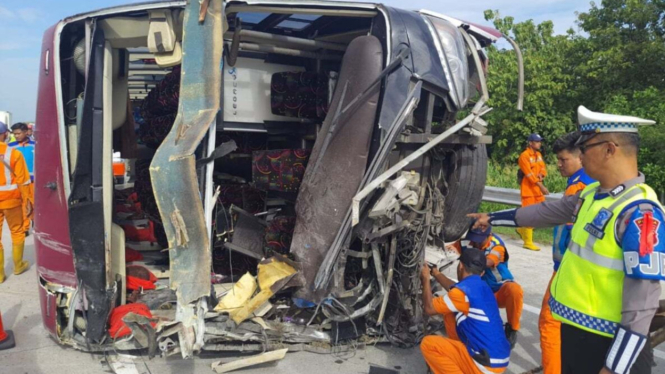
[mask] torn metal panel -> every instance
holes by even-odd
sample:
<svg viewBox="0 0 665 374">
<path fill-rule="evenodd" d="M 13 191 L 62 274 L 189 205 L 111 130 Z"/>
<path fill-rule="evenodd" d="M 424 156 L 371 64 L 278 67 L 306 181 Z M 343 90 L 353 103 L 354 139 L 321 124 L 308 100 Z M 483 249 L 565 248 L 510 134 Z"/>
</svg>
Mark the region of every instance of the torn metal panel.
<svg viewBox="0 0 665 374">
<path fill-rule="evenodd" d="M 183 51 L 179 106 L 178 114 L 172 129 L 156 152 L 150 168 L 153 190 L 169 244 L 170 266 L 171 272 L 170 285 L 176 292 L 178 303 L 176 317 L 183 325 L 178 334 L 183 359 L 189 357 L 203 346 L 204 318 L 206 307 L 205 297 L 210 295 L 210 272 L 211 264 L 210 243 L 198 181 L 194 152 L 213 123 L 219 109 L 221 84 L 220 62 L 222 57 L 223 0 L 211 0 L 208 6 L 203 23 L 199 22 L 199 1 L 189 1 L 185 12 L 183 36 Z"/>
<path fill-rule="evenodd" d="M 102 82 L 104 67 L 104 34 L 102 30 L 95 28 L 90 46 L 90 55 L 83 107 L 83 118 L 80 132 L 79 151 L 73 178 L 72 192 L 69 197 L 69 211 L 70 235 L 78 284 L 83 288 L 88 307 L 86 312 L 87 324 L 86 338 L 93 342 L 101 342 L 106 333 L 106 322 L 110 312 L 115 292 L 114 287 L 109 287 L 107 273 L 108 265 L 106 255 L 104 219 L 102 154 L 103 150 L 103 97 Z"/>
<path fill-rule="evenodd" d="M 205 322 L 205 316 L 207 308 L 207 303 L 206 298 L 202 298 L 197 301 L 196 305 L 184 305 L 178 303 L 176 309 L 176 321 L 182 321 L 175 330 L 178 334 L 179 350 L 183 358 L 190 358 L 196 353 L 200 351 L 204 344 Z"/>
<path fill-rule="evenodd" d="M 459 259 L 460 253 L 454 250 L 455 249 L 451 250 L 446 247 L 445 250 L 435 246 L 429 245 L 425 247 L 425 261 L 432 266 L 433 266 L 440 270 L 447 268 Z"/>
<path fill-rule="evenodd" d="M 180 305 L 191 304 L 201 297 L 208 296 L 210 291 L 209 271 L 202 271 L 211 267 L 208 237 L 198 183 L 194 152 L 212 124 L 219 108 L 221 80 L 220 64 L 222 53 L 222 0 L 210 2 L 205 21 L 201 25 L 198 21 L 199 3 L 193 0 L 189 3 L 185 14 L 183 44 L 183 56 L 179 111 L 174 126 L 155 154 L 150 169 L 153 188 L 170 247 L 169 251 L 171 262 L 171 288 L 175 289 Z"/>
<path fill-rule="evenodd" d="M 387 158 L 404 126 L 406 119 L 415 109 L 418 104 L 421 94 L 422 82 L 418 82 L 409 92 L 390 127 L 386 138 L 380 146 L 367 170 L 360 186 L 361 188 L 377 176 L 380 171 L 383 167 Z M 327 287 L 331 279 L 334 267 L 338 265 L 337 270 L 344 269 L 345 263 L 344 256 L 339 256 L 343 252 L 342 248 L 346 245 L 350 235 L 352 227 L 352 212 L 353 206 L 348 209 L 343 223 L 340 227 L 335 238 L 319 268 L 315 279 L 314 286 L 315 290 L 321 290 Z M 355 217 L 359 222 L 360 216 L 359 211 Z M 337 271 L 337 278 L 341 277 L 341 271 Z M 342 283 L 336 280 L 337 285 Z M 342 257 L 340 261 L 337 260 Z"/>
<path fill-rule="evenodd" d="M 206 326 L 206 334 L 205 338 L 206 344 L 205 350 L 210 343 L 253 342 L 273 343 L 277 342 L 284 343 L 326 343 L 330 342 L 330 333 L 321 330 L 320 326 L 307 326 L 284 322 L 262 319 L 260 323 L 252 320 L 243 322 L 239 324 L 228 322 L 209 322 Z"/>
<path fill-rule="evenodd" d="M 264 255 L 263 246 L 264 248 L 264 238 L 265 228 L 267 224 L 262 220 L 251 214 L 235 206 L 231 206 L 230 211 L 239 213 L 238 218 L 233 227 L 233 234 L 231 238 L 231 242 L 225 242 L 225 247 L 231 250 L 236 251 L 245 255 L 259 260 L 263 259 Z"/>
<path fill-rule="evenodd" d="M 144 316 L 133 313 L 129 313 L 123 317 L 123 321 L 132 331 L 133 338 L 143 347 L 148 347 L 148 354 L 149 358 L 153 358 L 157 349 L 156 338 L 156 333 L 153 327 L 152 327 L 150 319 Z"/>
<path fill-rule="evenodd" d="M 77 284 L 77 279 L 76 274 L 60 271 L 56 271 L 48 269 L 42 266 L 38 266 L 37 270 L 39 274 L 50 281 L 65 284 Z"/>
<path fill-rule="evenodd" d="M 316 169 L 309 167 L 305 172 L 296 203 L 297 219 L 291 246 L 293 253 L 302 266 L 302 272 L 306 285 L 312 285 L 319 267 L 344 220 L 351 196 L 357 191 L 365 171 L 380 91 L 377 87 L 367 101 L 352 113 L 348 114 L 336 127 L 333 134 L 327 135 L 333 123 L 333 116 L 339 107 L 343 107 L 347 104 L 342 101 L 342 89 L 336 90 L 329 112 L 320 131 L 309 159 L 316 161 L 326 144 L 326 151 Z M 349 45 L 341 66 L 339 87 L 347 87 L 344 97 L 350 100 L 363 93 L 382 72 L 383 53 L 380 41 L 375 36 L 364 36 L 357 38 Z M 297 297 L 318 302 L 324 295 L 323 291 L 315 293 L 311 287 L 307 286 L 298 290 Z"/>
</svg>

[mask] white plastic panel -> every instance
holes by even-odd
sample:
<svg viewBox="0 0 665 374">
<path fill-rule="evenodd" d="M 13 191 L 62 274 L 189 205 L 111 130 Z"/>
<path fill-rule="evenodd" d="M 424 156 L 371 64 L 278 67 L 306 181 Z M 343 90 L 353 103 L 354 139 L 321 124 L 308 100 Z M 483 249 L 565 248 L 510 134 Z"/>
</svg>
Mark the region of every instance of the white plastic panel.
<svg viewBox="0 0 665 374">
<path fill-rule="evenodd" d="M 304 71 L 304 67 L 265 63 L 262 59 L 238 58 L 236 65 L 232 67 L 225 65 L 223 75 L 224 89 L 223 93 L 224 105 L 224 121 L 229 122 L 254 123 L 262 123 L 266 121 L 298 121 L 295 118 L 275 115 L 271 112 L 270 90 L 272 74 L 280 72 L 297 71 Z"/>
</svg>

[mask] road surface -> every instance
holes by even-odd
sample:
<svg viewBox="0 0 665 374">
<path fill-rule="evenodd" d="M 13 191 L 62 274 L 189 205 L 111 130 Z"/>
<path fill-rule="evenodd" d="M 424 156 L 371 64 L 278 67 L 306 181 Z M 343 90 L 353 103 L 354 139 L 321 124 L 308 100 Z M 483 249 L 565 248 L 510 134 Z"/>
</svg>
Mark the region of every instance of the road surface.
<svg viewBox="0 0 665 374">
<path fill-rule="evenodd" d="M 29 271 L 19 276 L 12 276 L 13 267 L 9 234 L 5 224 L 2 237 L 5 248 L 5 270 L 9 275 L 7 281 L 0 285 L 0 306 L 5 328 L 14 330 L 18 347 L 5 351 L 0 351 L 0 373 L 11 374 L 37 374 L 110 373 L 102 355 L 84 353 L 55 343 L 42 327 L 36 275 L 33 265 Z M 511 362 L 507 372 L 519 374 L 540 366 L 540 352 L 537 323 L 543 292 L 552 274 L 551 253 L 546 247 L 540 252 L 533 252 L 522 249 L 513 240 L 506 240 L 510 256 L 510 267 L 517 280 L 524 288 L 524 310 L 517 345 L 511 356 Z M 256 374 L 268 371 L 275 374 L 312 373 L 368 373 L 370 363 L 396 369 L 403 373 L 418 373 L 425 374 L 427 370 L 419 349 L 401 349 L 382 344 L 343 355 L 325 355 L 302 352 L 288 354 L 284 360 L 261 367 L 236 372 L 244 374 Z M 213 373 L 210 365 L 221 357 L 201 357 L 187 361 L 176 358 L 160 359 L 137 358 L 133 360 L 138 373 L 166 374 L 195 373 Z M 652 373 L 665 373 L 665 351 L 656 350 L 657 366 Z M 27 239 L 26 257 L 34 265 L 33 235 Z"/>
</svg>

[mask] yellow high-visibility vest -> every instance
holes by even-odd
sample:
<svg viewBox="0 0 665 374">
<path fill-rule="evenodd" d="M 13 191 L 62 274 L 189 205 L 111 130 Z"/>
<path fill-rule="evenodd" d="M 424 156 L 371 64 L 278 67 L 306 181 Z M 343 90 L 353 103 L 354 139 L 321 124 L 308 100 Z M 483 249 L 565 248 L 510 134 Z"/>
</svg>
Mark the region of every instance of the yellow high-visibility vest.
<svg viewBox="0 0 665 374">
<path fill-rule="evenodd" d="M 595 200 L 595 193 L 600 185 L 596 182 L 586 187 L 581 193 L 571 234 L 571 239 L 550 289 L 551 293 L 549 304 L 555 319 L 593 333 L 613 338 L 618 325 L 621 321 L 623 284 L 625 275 L 624 270 L 623 250 L 616 240 L 615 225 L 618 216 L 627 205 L 639 200 L 647 200 L 660 207 L 656 193 L 647 184 L 638 184 L 615 196 L 609 195 L 602 199 Z"/>
</svg>

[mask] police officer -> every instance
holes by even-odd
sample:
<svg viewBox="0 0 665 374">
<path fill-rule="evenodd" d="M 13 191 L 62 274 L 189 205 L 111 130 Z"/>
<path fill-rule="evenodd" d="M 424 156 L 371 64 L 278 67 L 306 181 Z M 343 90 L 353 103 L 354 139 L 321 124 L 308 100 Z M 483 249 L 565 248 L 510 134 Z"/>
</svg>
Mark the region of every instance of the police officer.
<svg viewBox="0 0 665 374">
<path fill-rule="evenodd" d="M 590 177 L 598 181 L 589 185 L 579 193 L 555 202 L 546 202 L 529 207 L 484 214 L 472 214 L 478 228 L 490 225 L 517 226 L 525 223 L 539 228 L 574 222 L 570 242 L 551 286 L 549 304 L 554 318 L 562 322 L 561 333 L 561 355 L 562 373 L 651 373 L 651 352 L 647 338 L 651 321 L 657 309 L 661 290 L 660 281 L 665 278 L 665 230 L 663 209 L 652 189 L 644 183 L 644 175 L 638 171 L 637 158 L 639 147 L 638 125 L 653 125 L 654 121 L 634 117 L 595 113 L 581 106 L 578 110 L 579 129 L 582 134 L 577 142 L 580 146 L 583 166 Z"/>
</svg>

